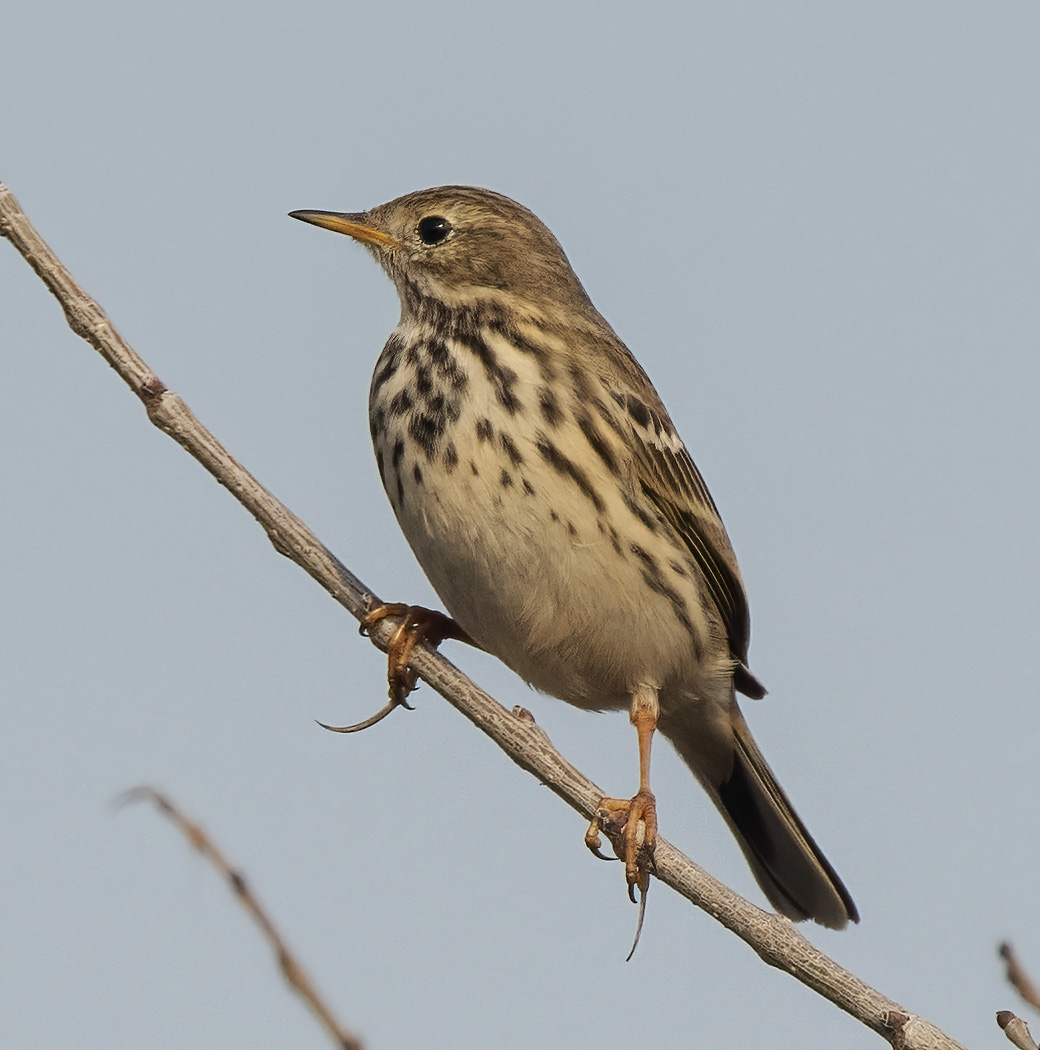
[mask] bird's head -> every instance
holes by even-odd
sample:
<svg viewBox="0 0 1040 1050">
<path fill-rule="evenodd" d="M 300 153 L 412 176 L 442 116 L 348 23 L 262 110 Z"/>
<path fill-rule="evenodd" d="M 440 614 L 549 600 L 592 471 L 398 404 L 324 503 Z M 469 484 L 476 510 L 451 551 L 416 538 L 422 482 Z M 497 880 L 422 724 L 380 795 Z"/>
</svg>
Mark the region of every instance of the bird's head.
<svg viewBox="0 0 1040 1050">
<path fill-rule="evenodd" d="M 295 218 L 350 236 L 370 249 L 396 285 L 405 311 L 414 310 L 422 300 L 434 299 L 449 309 L 477 308 L 483 303 L 519 313 L 543 312 L 554 304 L 581 313 L 596 312 L 553 234 L 532 212 L 504 195 L 473 187 L 448 186 L 417 191 L 361 213 L 347 213 L 305 210 L 289 213 Z"/>
</svg>

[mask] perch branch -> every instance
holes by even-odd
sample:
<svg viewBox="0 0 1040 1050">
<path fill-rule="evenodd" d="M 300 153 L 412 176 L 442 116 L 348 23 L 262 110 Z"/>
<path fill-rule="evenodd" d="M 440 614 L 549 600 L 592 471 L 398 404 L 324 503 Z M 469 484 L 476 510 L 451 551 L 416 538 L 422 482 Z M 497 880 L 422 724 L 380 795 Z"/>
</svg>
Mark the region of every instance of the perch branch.
<svg viewBox="0 0 1040 1050">
<path fill-rule="evenodd" d="M 180 444 L 244 505 L 263 527 L 278 551 L 296 562 L 359 620 L 381 603 L 298 519 L 254 478 L 217 441 L 120 336 L 99 305 L 85 293 L 36 232 L 8 189 L 0 184 L 0 232 L 9 239 L 60 302 L 71 327 L 99 351 L 144 403 L 150 420 Z M 811 945 L 787 920 L 761 910 L 737 895 L 659 836 L 655 854 L 655 876 L 742 938 L 766 963 L 787 972 L 888 1040 L 893 1046 L 910 1050 L 956 1050 L 960 1046 L 935 1026 L 880 994 Z M 556 749 L 527 713 L 511 713 L 480 689 L 440 654 L 419 646 L 410 662 L 421 677 L 501 747 L 512 760 L 535 776 L 589 821 L 605 793 L 576 769 Z M 388 617 L 374 626 L 369 637 L 384 650 L 400 619 Z"/>
</svg>

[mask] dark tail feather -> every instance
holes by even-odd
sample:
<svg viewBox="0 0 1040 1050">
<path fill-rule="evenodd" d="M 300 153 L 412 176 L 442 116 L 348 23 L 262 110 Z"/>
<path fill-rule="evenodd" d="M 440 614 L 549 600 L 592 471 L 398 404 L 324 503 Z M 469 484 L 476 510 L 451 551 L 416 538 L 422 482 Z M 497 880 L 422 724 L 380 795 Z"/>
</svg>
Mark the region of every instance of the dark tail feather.
<svg viewBox="0 0 1040 1050">
<path fill-rule="evenodd" d="M 761 888 L 778 912 L 796 921 L 811 919 L 825 926 L 839 930 L 860 917 L 848 891 L 795 812 L 758 749 L 742 716 L 734 705 L 732 724 L 732 762 L 725 762 L 722 777 L 711 777 L 701 765 L 706 752 L 703 736 L 692 749 L 669 733 L 679 752 L 717 804 L 740 845 Z"/>
</svg>

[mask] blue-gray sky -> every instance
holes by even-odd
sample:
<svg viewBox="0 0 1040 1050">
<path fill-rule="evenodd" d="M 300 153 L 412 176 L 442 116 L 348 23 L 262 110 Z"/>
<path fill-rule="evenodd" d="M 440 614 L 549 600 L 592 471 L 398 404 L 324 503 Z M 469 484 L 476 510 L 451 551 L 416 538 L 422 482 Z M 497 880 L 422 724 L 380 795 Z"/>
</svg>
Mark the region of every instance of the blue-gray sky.
<svg viewBox="0 0 1040 1050">
<path fill-rule="evenodd" d="M 355 210 L 440 182 L 484 184 L 525 202 L 554 229 L 596 303 L 653 376 L 722 510 L 746 578 L 754 620 L 751 663 L 771 695 L 744 708 L 764 751 L 861 906 L 862 925 L 841 935 L 806 927 L 806 935 L 869 982 L 972 1046 L 999 1044 L 993 1011 L 1016 1004 L 994 956 L 998 939 L 1012 936 L 1040 974 L 1034 773 L 1040 727 L 1038 222 L 1040 16 L 1034 3 L 567 4 L 304 3 L 55 4 L 40 0 L 5 12 L 0 170 L 41 231 L 170 387 L 381 596 L 435 602 L 395 525 L 372 463 L 365 409 L 370 368 L 398 313 L 393 288 L 357 245 L 287 219 L 291 208 Z M 878 1046 L 877 1038 L 759 959 L 709 919 L 658 886 L 637 957 L 624 965 L 635 920 L 619 870 L 586 854 L 580 821 L 431 693 L 361 737 L 331 736 L 314 724 L 360 719 L 383 701 L 383 662 L 351 622 L 177 446 L 148 425 L 138 402 L 64 322 L 56 304 L 9 246 L 0 245 L 0 590 L 0 930 L 0 1040 L 5 1046 L 324 1047 L 325 1037 L 281 983 L 259 938 L 216 877 L 151 810 L 110 811 L 109 799 L 141 780 L 167 789 L 242 866 L 338 1012 L 377 1050 L 413 1047 Z M 567 756 L 613 793 L 635 790 L 635 740 L 624 716 L 591 716 L 534 694 L 488 657 L 447 647 L 503 703 L 527 705 Z M 661 746 L 654 770 L 663 834 L 741 892 L 763 901 L 727 831 L 685 769 Z"/>
</svg>

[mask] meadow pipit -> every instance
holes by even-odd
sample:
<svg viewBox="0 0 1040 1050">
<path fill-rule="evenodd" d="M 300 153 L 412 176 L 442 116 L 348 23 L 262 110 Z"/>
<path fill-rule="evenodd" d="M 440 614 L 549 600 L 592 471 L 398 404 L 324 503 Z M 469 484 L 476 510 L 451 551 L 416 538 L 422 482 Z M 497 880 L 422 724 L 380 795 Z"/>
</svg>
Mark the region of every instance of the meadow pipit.
<svg viewBox="0 0 1040 1050">
<path fill-rule="evenodd" d="M 480 189 L 452 186 L 419 191 L 361 213 L 294 211 L 293 217 L 351 236 L 370 249 L 398 289 L 402 316 L 378 360 L 370 389 L 370 421 L 378 468 L 401 529 L 460 630 L 538 689 L 586 710 L 628 709 L 639 736 L 640 787 L 631 802 L 604 801 L 604 811 L 626 809 L 625 846 L 627 880 L 645 890 L 657 819 L 649 782 L 650 744 L 655 728 L 670 741 L 720 809 L 769 901 L 781 914 L 838 928 L 859 919 L 852 898 L 796 814 L 756 746 L 736 702 L 735 692 L 759 699 L 766 692 L 747 665 L 750 624 L 747 601 L 734 553 L 713 500 L 648 377 L 587 296 L 553 234 L 530 211 L 503 195 Z M 439 639 L 454 630 L 440 621 L 430 632 Z"/>
</svg>

